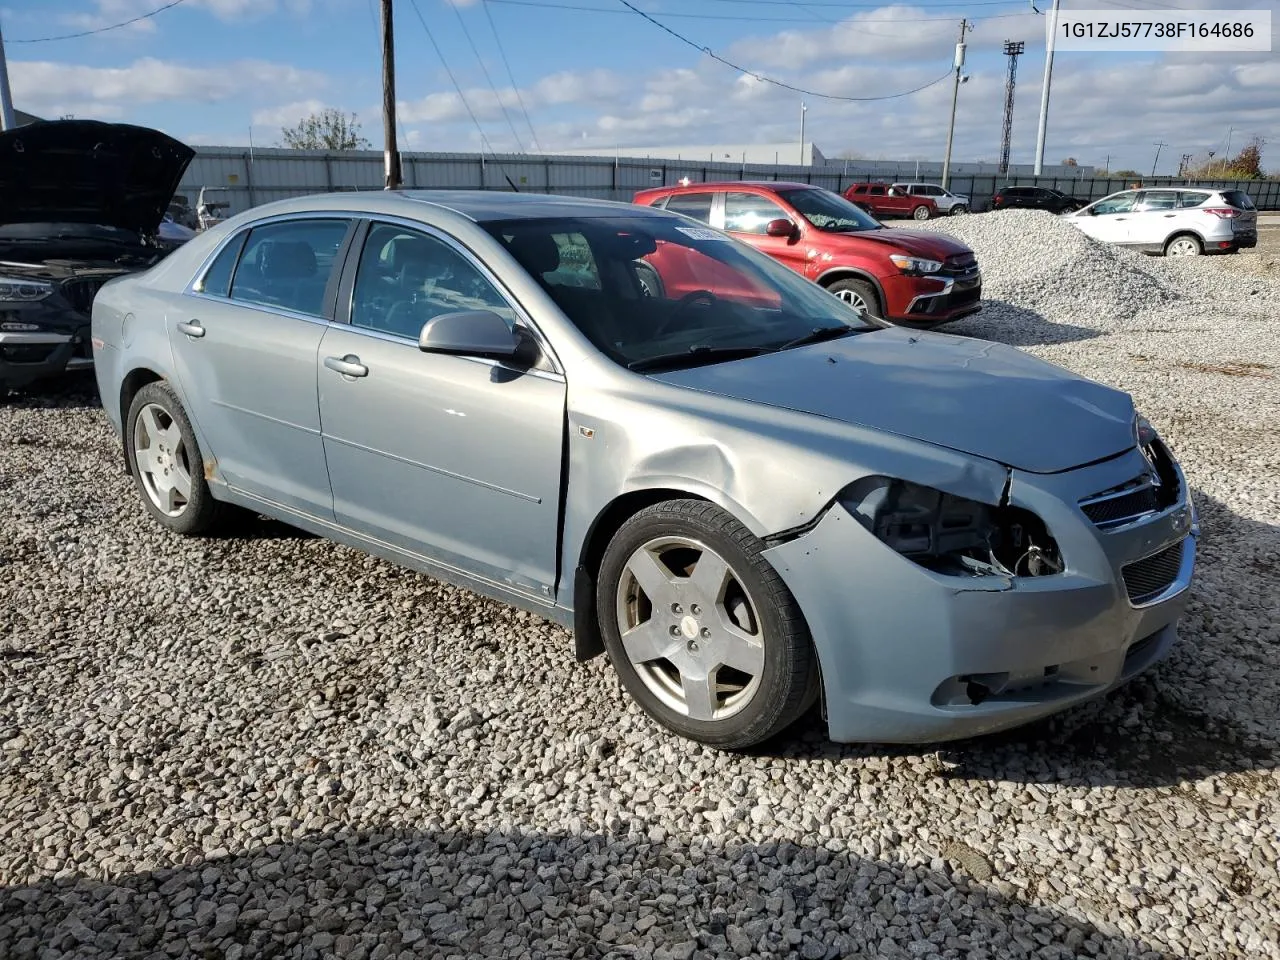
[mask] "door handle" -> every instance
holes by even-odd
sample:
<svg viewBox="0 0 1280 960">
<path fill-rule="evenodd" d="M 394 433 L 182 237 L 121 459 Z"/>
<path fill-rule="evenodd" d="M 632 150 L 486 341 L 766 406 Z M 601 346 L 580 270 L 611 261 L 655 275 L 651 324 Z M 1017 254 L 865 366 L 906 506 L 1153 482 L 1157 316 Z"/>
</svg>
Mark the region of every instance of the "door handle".
<svg viewBox="0 0 1280 960">
<path fill-rule="evenodd" d="M 325 367 L 349 378 L 364 377 L 368 375 L 368 368 L 360 363 L 358 356 L 350 354 L 343 357 L 326 357 L 324 361 Z"/>
<path fill-rule="evenodd" d="M 194 339 L 204 337 L 206 332 L 199 320 L 193 320 L 188 322 L 180 322 L 176 325 L 178 330 L 190 339 Z"/>
<path fill-rule="evenodd" d="M 1162 216 L 1166 218 L 1171 218 L 1177 215 L 1172 213 L 1171 213 L 1167 213 Z"/>
<path fill-rule="evenodd" d="M 1121 216 L 1117 216 L 1116 218 L 1116 222 L 1125 220 L 1128 218 Z"/>
</svg>

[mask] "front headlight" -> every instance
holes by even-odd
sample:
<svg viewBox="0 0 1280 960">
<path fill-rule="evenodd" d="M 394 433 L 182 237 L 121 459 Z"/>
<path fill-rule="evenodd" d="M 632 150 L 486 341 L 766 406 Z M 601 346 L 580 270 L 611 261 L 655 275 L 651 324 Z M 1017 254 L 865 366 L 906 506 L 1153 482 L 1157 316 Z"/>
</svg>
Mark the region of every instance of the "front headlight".
<svg viewBox="0 0 1280 960">
<path fill-rule="evenodd" d="M 896 254 L 892 254 L 890 258 L 891 262 L 905 273 L 928 274 L 935 273 L 942 269 L 943 264 L 939 261 Z"/>
<path fill-rule="evenodd" d="M 883 476 L 869 476 L 850 484 L 837 497 L 839 503 L 880 541 L 908 559 L 938 573 L 961 576 L 1038 576 L 1061 572 L 1065 568 L 1057 545 L 1040 519 L 1025 509 L 1011 506 L 991 506 L 911 482 Z"/>
<path fill-rule="evenodd" d="M 15 277 L 0 276 L 0 302 L 35 302 L 46 298 L 53 293 L 54 285 L 48 282 Z"/>
<path fill-rule="evenodd" d="M 1148 447 L 1156 440 L 1158 435 L 1155 429 L 1144 416 L 1135 413 L 1133 428 L 1135 443 L 1139 448 L 1144 449 Z"/>
</svg>

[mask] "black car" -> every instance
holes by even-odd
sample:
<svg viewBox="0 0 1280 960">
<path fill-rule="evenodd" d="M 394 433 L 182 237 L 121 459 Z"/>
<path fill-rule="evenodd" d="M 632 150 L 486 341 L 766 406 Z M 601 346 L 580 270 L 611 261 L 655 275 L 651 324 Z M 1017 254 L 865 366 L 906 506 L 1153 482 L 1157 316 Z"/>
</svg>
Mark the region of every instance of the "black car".
<svg viewBox="0 0 1280 960">
<path fill-rule="evenodd" d="M 1084 202 L 1055 189 L 1033 186 L 1009 186 L 1001 189 L 993 195 L 991 209 L 996 210 L 1013 208 L 1038 209 L 1058 214 L 1077 210 L 1084 206 Z"/>
<path fill-rule="evenodd" d="M 72 120 L 35 123 L 0 133 L 0 393 L 62 371 L 91 367 L 90 314 L 94 296 L 103 284 L 117 276 L 150 268 L 173 248 L 161 242 L 157 233 L 170 201 L 195 151 L 159 131 L 131 125 Z"/>
</svg>

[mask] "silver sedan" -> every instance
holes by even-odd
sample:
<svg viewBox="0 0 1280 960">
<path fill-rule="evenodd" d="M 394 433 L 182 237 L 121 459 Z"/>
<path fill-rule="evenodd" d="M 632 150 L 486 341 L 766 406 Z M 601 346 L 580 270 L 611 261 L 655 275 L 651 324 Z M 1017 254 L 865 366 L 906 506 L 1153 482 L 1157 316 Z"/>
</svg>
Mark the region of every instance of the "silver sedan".
<svg viewBox="0 0 1280 960">
<path fill-rule="evenodd" d="M 1021 724 L 1108 691 L 1169 653 L 1195 562 L 1196 518 L 1178 462 L 1126 395 L 994 342 L 880 327 L 782 265 L 717 231 L 672 213 L 622 204 L 510 193 L 383 192 L 306 197 L 256 208 L 195 237 L 150 271 L 109 282 L 93 304 L 93 344 L 98 384 L 147 514 L 179 535 L 210 532 L 237 510 L 267 515 L 543 615 L 571 628 L 580 660 L 606 651 L 627 690 L 655 720 L 679 734 L 723 748 L 742 748 L 778 734 L 821 698 L 831 737 L 841 741 L 941 741 Z"/>
</svg>

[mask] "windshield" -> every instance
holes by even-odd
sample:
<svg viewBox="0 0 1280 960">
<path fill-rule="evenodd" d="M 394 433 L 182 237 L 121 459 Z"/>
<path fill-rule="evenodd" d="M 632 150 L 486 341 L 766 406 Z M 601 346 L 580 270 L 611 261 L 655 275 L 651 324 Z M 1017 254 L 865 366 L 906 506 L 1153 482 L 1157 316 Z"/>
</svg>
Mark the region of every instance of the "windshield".
<svg viewBox="0 0 1280 960">
<path fill-rule="evenodd" d="M 605 355 L 632 369 L 686 366 L 722 361 L 799 346 L 801 342 L 873 329 L 852 307 L 762 254 L 720 232 L 674 216 L 623 217 L 500 221 L 484 225 L 545 289 L 573 324 Z"/>
<path fill-rule="evenodd" d="M 824 232 L 847 233 L 883 229 L 883 225 L 840 195 L 821 189 L 793 189 L 777 191 L 778 195 L 795 209 L 814 227 Z"/>
<path fill-rule="evenodd" d="M 70 222 L 36 222 L 32 223 L 16 223 L 0 225 L 0 240 L 84 240 L 103 241 L 137 245 L 141 243 L 141 237 L 133 231 L 113 226 Z"/>
</svg>

